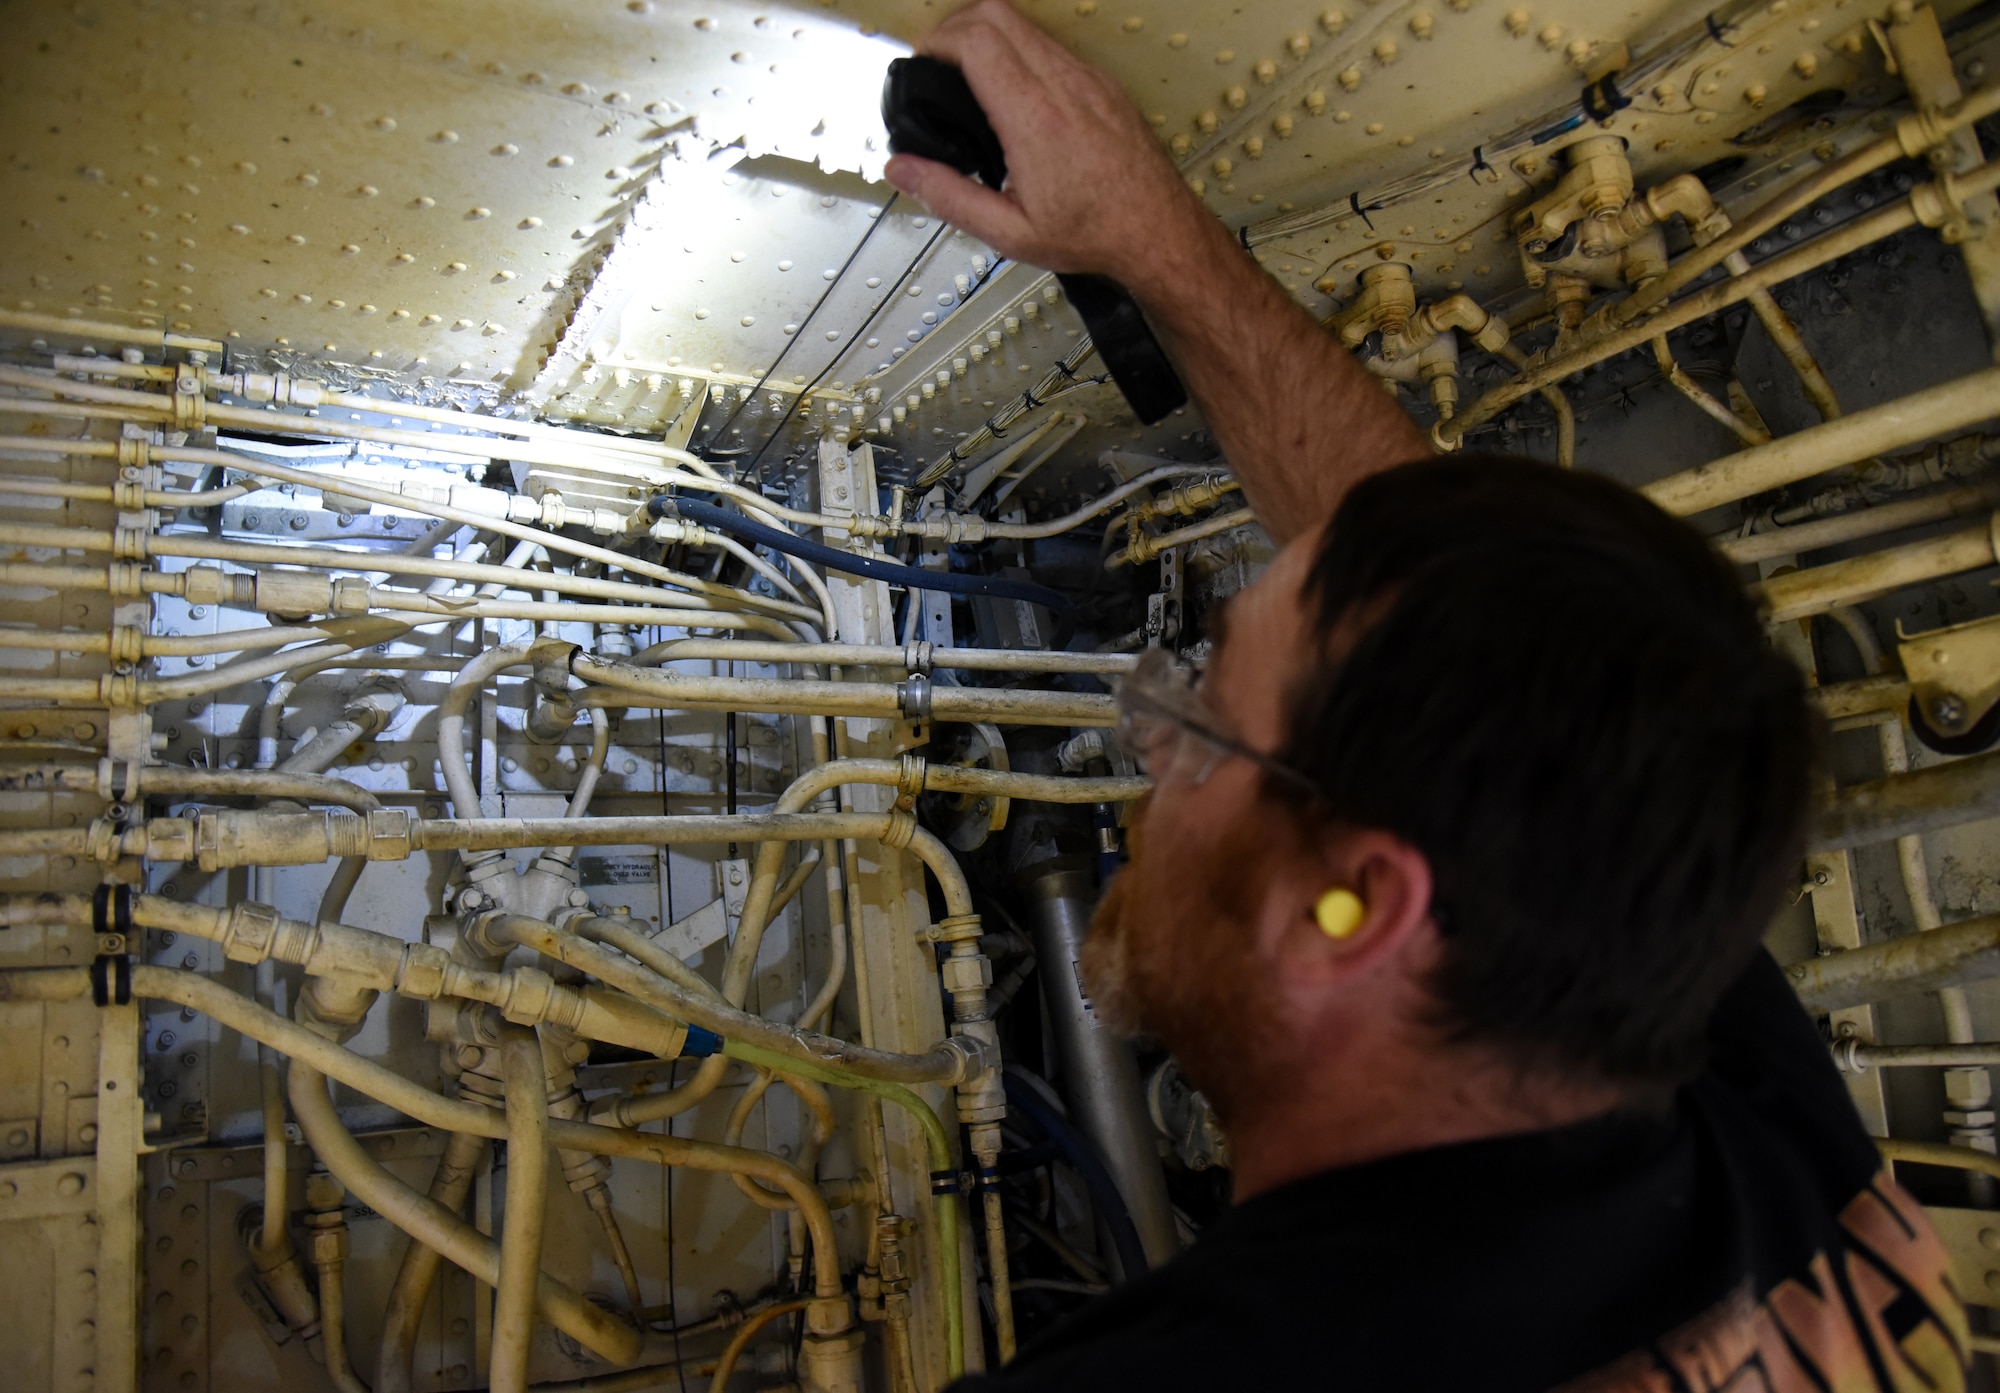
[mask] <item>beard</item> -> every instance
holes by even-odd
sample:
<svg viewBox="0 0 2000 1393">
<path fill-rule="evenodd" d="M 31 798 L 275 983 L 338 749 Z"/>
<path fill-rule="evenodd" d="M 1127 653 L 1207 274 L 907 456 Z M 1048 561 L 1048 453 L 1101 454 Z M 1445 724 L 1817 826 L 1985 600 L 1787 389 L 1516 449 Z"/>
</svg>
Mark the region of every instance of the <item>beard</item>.
<svg viewBox="0 0 2000 1393">
<path fill-rule="evenodd" d="M 1111 882 L 1092 919 L 1079 964 L 1092 1008 L 1104 1026 L 1132 1040 L 1152 1039 L 1167 1049 L 1225 1123 L 1248 1107 L 1263 1090 L 1248 1062 L 1247 1039 L 1269 1040 L 1276 1021 L 1256 958 L 1253 929 L 1245 915 L 1256 905 L 1255 887 L 1271 854 L 1271 837 L 1251 819 L 1183 847 L 1150 845 L 1145 833 L 1148 808 L 1144 803 L 1132 820 L 1128 842 L 1129 862 Z"/>
</svg>

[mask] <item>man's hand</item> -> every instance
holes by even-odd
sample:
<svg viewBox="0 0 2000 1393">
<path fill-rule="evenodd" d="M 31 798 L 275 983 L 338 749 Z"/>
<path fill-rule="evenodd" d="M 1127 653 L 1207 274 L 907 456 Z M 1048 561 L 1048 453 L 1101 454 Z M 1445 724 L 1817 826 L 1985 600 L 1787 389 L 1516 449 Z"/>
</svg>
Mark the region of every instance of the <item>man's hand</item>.
<svg viewBox="0 0 2000 1393">
<path fill-rule="evenodd" d="M 1160 265 L 1156 253 L 1163 239 L 1176 233 L 1199 244 L 1212 217 L 1181 179 L 1150 129 L 1111 76 L 1076 57 L 1002 0 L 981 0 L 945 20 L 919 45 L 919 51 L 960 67 L 1008 155 L 1009 175 L 1004 191 L 990 190 L 938 162 L 897 154 L 887 163 L 888 180 L 940 217 L 987 243 L 1004 256 L 1055 271 L 1103 273 L 1141 294 Z"/>
<path fill-rule="evenodd" d="M 1347 488 L 1367 474 L 1428 454 L 1428 444 L 1393 399 L 1259 267 L 1181 178 L 1147 125 L 1111 76 L 1079 59 L 1001 0 L 980 0 L 938 25 L 920 51 L 960 67 L 1001 142 L 1009 167 L 1005 189 L 990 190 L 939 164 L 903 154 L 890 159 L 890 182 L 1005 256 L 1054 271 L 1103 273 L 1132 292 L 1165 343 L 1268 533 L 1281 544 L 1310 533 L 1330 515 Z"/>
</svg>

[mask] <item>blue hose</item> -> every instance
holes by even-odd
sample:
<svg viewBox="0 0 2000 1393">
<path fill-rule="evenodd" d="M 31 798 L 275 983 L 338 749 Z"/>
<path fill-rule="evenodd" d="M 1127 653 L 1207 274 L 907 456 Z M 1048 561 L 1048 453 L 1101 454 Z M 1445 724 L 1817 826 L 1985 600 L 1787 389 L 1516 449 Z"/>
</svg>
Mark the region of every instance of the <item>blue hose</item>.
<svg viewBox="0 0 2000 1393">
<path fill-rule="evenodd" d="M 836 571 L 900 585 L 910 589 L 1021 600 L 1063 615 L 1072 607 L 1067 597 L 1051 589 L 1025 581 L 913 567 L 837 549 L 755 521 L 717 505 L 669 495 L 658 495 L 648 501 L 648 512 L 655 517 L 674 516 Z"/>
<path fill-rule="evenodd" d="M 1032 1084 L 1014 1076 L 1012 1065 L 1003 1075 L 1004 1090 L 1010 1106 L 1026 1116 L 1064 1155 L 1085 1186 L 1118 1254 L 1127 1281 L 1148 1270 L 1149 1265 L 1136 1228 L 1120 1192 L 1092 1144 L 1043 1098 Z"/>
</svg>

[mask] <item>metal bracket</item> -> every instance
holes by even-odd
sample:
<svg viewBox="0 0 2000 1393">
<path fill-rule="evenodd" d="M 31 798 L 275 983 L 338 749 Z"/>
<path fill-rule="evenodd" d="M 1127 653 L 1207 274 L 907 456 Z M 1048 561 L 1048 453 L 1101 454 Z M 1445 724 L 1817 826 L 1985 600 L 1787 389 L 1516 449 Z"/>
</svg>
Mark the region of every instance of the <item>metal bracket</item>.
<svg viewBox="0 0 2000 1393">
<path fill-rule="evenodd" d="M 1915 710 L 1934 732 L 1951 740 L 1968 735 L 2000 702 L 2000 618 L 1989 618 L 1952 626 L 1911 637 L 1899 643 L 1898 654 L 1911 688 Z"/>
</svg>

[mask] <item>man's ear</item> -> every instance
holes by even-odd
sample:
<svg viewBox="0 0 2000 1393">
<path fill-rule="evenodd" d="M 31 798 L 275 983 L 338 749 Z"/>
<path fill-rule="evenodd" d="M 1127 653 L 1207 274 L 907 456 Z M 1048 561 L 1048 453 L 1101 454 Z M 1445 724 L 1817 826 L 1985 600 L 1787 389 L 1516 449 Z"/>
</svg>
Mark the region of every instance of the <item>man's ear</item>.
<svg viewBox="0 0 2000 1393">
<path fill-rule="evenodd" d="M 1411 844 L 1383 830 L 1363 829 L 1334 833 L 1279 868 L 1267 888 L 1263 928 L 1286 971 L 1314 978 L 1343 977 L 1376 965 L 1410 946 L 1429 926 L 1434 879 L 1426 856 Z M 1328 891 L 1349 891 L 1358 905 L 1338 896 L 1328 902 Z"/>
</svg>

